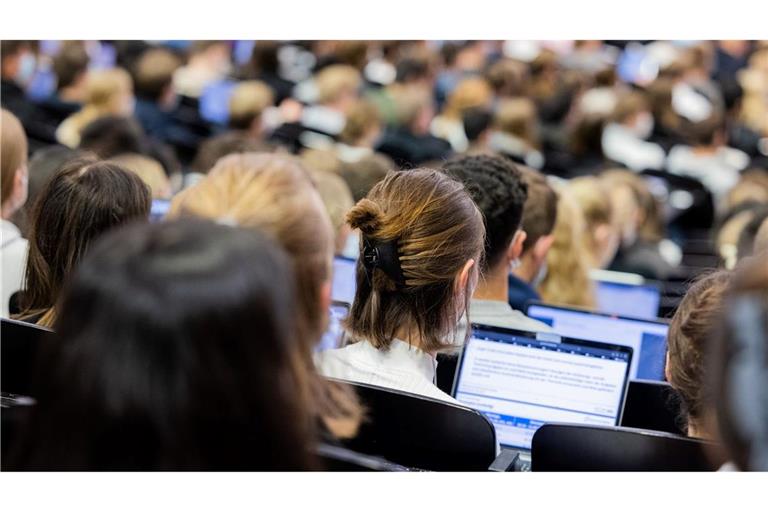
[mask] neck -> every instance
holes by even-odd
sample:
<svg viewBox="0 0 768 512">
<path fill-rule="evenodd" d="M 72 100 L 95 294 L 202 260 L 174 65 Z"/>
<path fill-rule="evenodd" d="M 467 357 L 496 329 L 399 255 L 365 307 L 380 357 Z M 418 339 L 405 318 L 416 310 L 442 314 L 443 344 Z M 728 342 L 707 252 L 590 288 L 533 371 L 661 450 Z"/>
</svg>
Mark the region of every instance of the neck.
<svg viewBox="0 0 768 512">
<path fill-rule="evenodd" d="M 518 278 L 523 281 L 527 283 L 531 283 L 535 277 L 538 272 L 538 269 L 534 263 L 533 259 L 526 256 L 521 256 L 521 265 L 516 269 L 512 273 Z"/>
<path fill-rule="evenodd" d="M 714 145 L 708 146 L 701 146 L 693 147 L 691 151 L 695 154 L 700 155 L 710 155 L 716 153 L 718 149 L 718 147 Z"/>
<path fill-rule="evenodd" d="M 707 432 L 702 427 L 699 422 L 692 418 L 688 419 L 687 433 L 688 437 L 692 437 L 704 439 L 708 439 L 711 437 L 707 435 Z"/>
<path fill-rule="evenodd" d="M 473 298 L 483 300 L 508 301 L 508 294 L 507 265 L 501 264 L 495 268 L 488 271 L 480 280 L 474 293 Z"/>
<path fill-rule="evenodd" d="M 64 101 L 76 103 L 81 103 L 83 99 L 83 95 L 79 87 L 73 86 L 62 88 L 59 94 L 60 99 Z"/>
<path fill-rule="evenodd" d="M 418 330 L 409 325 L 403 325 L 395 333 L 395 337 L 410 344 L 410 345 L 423 351 L 434 357 L 437 355 L 433 351 L 425 351 L 423 348 L 423 342 L 421 337 L 418 333 Z"/>
</svg>

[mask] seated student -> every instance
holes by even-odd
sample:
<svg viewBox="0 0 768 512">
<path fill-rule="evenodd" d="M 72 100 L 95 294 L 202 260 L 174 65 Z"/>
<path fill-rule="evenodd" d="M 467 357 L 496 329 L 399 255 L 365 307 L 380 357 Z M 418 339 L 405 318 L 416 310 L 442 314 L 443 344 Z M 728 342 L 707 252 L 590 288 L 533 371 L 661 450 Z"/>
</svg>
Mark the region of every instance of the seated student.
<svg viewBox="0 0 768 512">
<path fill-rule="evenodd" d="M 56 77 L 56 90 L 54 94 L 40 103 L 40 108 L 47 117 L 47 122 L 54 126 L 58 126 L 65 119 L 79 110 L 86 98 L 86 78 L 90 59 L 82 41 L 64 41 L 60 50 L 53 58 L 52 67 Z"/>
<path fill-rule="evenodd" d="M 465 109 L 462 115 L 462 122 L 464 133 L 467 139 L 468 147 L 465 154 L 482 154 L 488 152 L 488 144 L 490 139 L 493 114 L 491 110 L 483 107 Z"/>
<path fill-rule="evenodd" d="M 350 108 L 346 117 L 345 125 L 339 137 L 339 141 L 336 145 L 335 152 L 341 161 L 349 164 L 353 164 L 365 158 L 369 158 L 375 155 L 374 148 L 382 133 L 382 120 L 378 108 L 372 102 L 365 100 L 357 100 Z"/>
<path fill-rule="evenodd" d="M 82 158 L 67 162 L 51 179 L 34 206 L 24 289 L 17 300 L 21 311 L 15 318 L 48 327 L 54 323 L 57 315 L 55 306 L 64 282 L 73 272 L 93 241 L 102 234 L 113 228 L 134 220 L 147 220 L 150 209 L 150 191 L 137 175 L 113 163 L 99 161 L 93 158 Z"/>
<path fill-rule="evenodd" d="M 602 133 L 601 144 L 605 157 L 638 172 L 650 169 L 655 170 L 663 170 L 666 155 L 661 146 L 646 140 L 651 134 L 653 130 L 653 119 L 647 99 L 639 92 L 630 92 L 619 96 L 615 107 Z"/>
<path fill-rule="evenodd" d="M 720 318 L 714 331 L 708 366 L 709 387 L 716 413 L 719 437 L 732 461 L 720 470 L 733 469 L 747 471 L 768 471 L 768 456 L 765 448 L 768 444 L 768 398 L 765 393 L 764 383 L 768 374 L 768 361 L 765 356 L 768 351 L 768 268 L 764 258 L 754 257 L 745 262 L 735 274 L 725 299 L 724 313 Z"/>
<path fill-rule="evenodd" d="M 333 173 L 324 171 L 313 171 L 308 166 L 312 178 L 320 195 L 332 224 L 334 235 L 334 252 L 337 256 L 342 254 L 352 231 L 346 220 L 347 213 L 354 205 L 352 195 L 345 181 L 339 176 Z"/>
<path fill-rule="evenodd" d="M 12 294 L 21 289 L 25 263 L 29 243 L 22 236 L 19 230 L 9 219 L 24 205 L 27 198 L 27 139 L 23 128 L 17 117 L 3 108 L 0 116 L 1 162 L 1 175 L 2 211 L 0 217 L 1 226 L 0 249 L 2 268 L 0 299 L 0 317 L 9 317 L 9 300 Z"/>
<path fill-rule="evenodd" d="M 546 177 L 537 171 L 518 165 L 527 187 L 528 194 L 523 209 L 521 228 L 527 235 L 522 246 L 522 252 L 519 257 L 520 264 L 511 270 L 508 279 L 508 303 L 516 310 L 523 311 L 528 301 L 541 300 L 537 290 L 547 273 L 547 255 L 554 242 L 554 230 L 557 217 L 558 199 L 557 193 L 549 184 Z"/>
<path fill-rule="evenodd" d="M 544 157 L 538 149 L 540 142 L 536 105 L 528 98 L 509 98 L 501 101 L 496 111 L 493 122 L 493 129 L 488 142 L 488 148 L 509 158 L 515 162 L 539 169 L 544 166 Z"/>
<path fill-rule="evenodd" d="M 387 157 L 381 154 L 373 154 L 372 156 L 364 157 L 354 163 L 348 163 L 342 162 L 339 175 L 345 180 L 351 191 L 355 202 L 365 197 L 374 185 L 383 179 L 390 170 L 396 169 L 393 161 Z"/>
<path fill-rule="evenodd" d="M 557 216 L 553 232 L 553 242 L 546 256 L 546 273 L 538 288 L 543 301 L 550 303 L 576 306 L 586 308 L 594 308 L 596 304 L 595 290 L 589 275 L 591 257 L 586 242 L 588 236 L 584 214 L 569 188 L 565 186 L 561 186 L 556 189 L 558 196 Z"/>
<path fill-rule="evenodd" d="M 201 180 L 216 164 L 222 157 L 235 153 L 267 151 L 273 149 L 271 145 L 262 141 L 256 140 L 241 131 L 228 131 L 207 139 L 201 144 L 188 172 L 184 175 L 183 186 L 185 188 L 192 186 Z"/>
<path fill-rule="evenodd" d="M 454 399 L 434 385 L 437 352 L 452 349 L 460 320 L 467 310 L 478 279 L 477 264 L 482 256 L 485 233 L 481 214 L 462 185 L 438 170 L 418 169 L 404 172 L 392 172 L 349 212 L 347 219 L 352 228 L 361 229 L 361 240 L 355 297 L 346 324 L 352 343 L 343 348 L 319 352 L 315 358 L 318 371 L 328 377 L 386 387 L 455 403 Z"/>
<path fill-rule="evenodd" d="M 228 108 L 228 122 L 230 129 L 241 130 L 246 134 L 256 140 L 264 139 L 266 128 L 263 117 L 264 112 L 274 103 L 274 95 L 269 86 L 262 82 L 255 80 L 238 83 L 233 89 Z"/>
<path fill-rule="evenodd" d="M 176 95 L 172 85 L 174 72 L 181 66 L 181 61 L 176 54 L 166 48 L 150 48 L 140 55 L 135 65 L 133 75 L 136 98 L 135 116 L 147 135 L 169 142 L 178 134 L 174 133 L 182 128 L 172 118 L 172 112 L 176 105 Z"/>
<path fill-rule="evenodd" d="M 570 191 L 580 208 L 586 221 L 585 242 L 588 252 L 590 269 L 604 269 L 613 261 L 620 241 L 620 236 L 609 189 L 606 184 L 595 177 L 585 177 L 574 178 L 567 185 Z"/>
<path fill-rule="evenodd" d="M 447 162 L 443 168 L 446 173 L 464 185 L 483 215 L 486 235 L 485 256 L 480 266 L 480 280 L 471 301 L 472 321 L 482 324 L 529 331 L 550 331 L 546 324 L 528 317 L 519 310 L 513 309 L 508 302 L 508 278 L 511 269 L 518 268 L 526 233 L 520 228 L 524 205 L 527 199 L 527 186 L 516 166 L 503 157 L 478 155 L 459 157 Z"/>
<path fill-rule="evenodd" d="M 260 153 L 237 153 L 222 158 L 207 175 L 196 184 L 176 195 L 172 201 L 168 217 L 196 216 L 263 230 L 281 244 L 291 258 L 298 298 L 294 321 L 298 327 L 297 338 L 301 344 L 300 360 L 310 381 L 312 413 L 327 434 L 340 438 L 349 438 L 356 434 L 362 413 L 354 393 L 347 387 L 322 379 L 315 370 L 312 355 L 328 325 L 334 244 L 331 224 L 320 197 L 307 171 L 291 155 Z"/>
<path fill-rule="evenodd" d="M 449 95 L 443 111 L 440 115 L 434 118 L 431 124 L 431 133 L 450 142 L 454 152 L 460 153 L 468 150 L 469 144 L 464 128 L 462 118 L 465 111 L 471 108 L 489 108 L 493 98 L 491 88 L 485 79 L 478 77 L 468 77 L 459 82 Z"/>
<path fill-rule="evenodd" d="M 186 97 L 197 99 L 209 85 L 224 79 L 231 70 L 231 50 L 228 42 L 220 40 L 195 40 L 189 47 L 186 63 L 173 72 L 173 88 L 179 94 Z"/>
<path fill-rule="evenodd" d="M 83 108 L 63 121 L 56 130 L 56 138 L 58 142 L 74 149 L 79 146 L 82 131 L 88 124 L 101 117 L 109 115 L 122 116 L 129 116 L 133 114 L 134 104 L 133 87 L 131 77 L 125 70 L 117 68 L 89 73 L 86 84 L 86 96 Z"/>
<path fill-rule="evenodd" d="M 111 159 L 111 161 L 130 171 L 135 173 L 150 189 L 152 199 L 170 199 L 172 195 L 172 189 L 171 184 L 160 163 L 153 159 L 140 154 L 132 153 L 125 153 Z"/>
<path fill-rule="evenodd" d="M 724 296 L 732 278 L 731 271 L 717 271 L 704 276 L 691 285 L 681 302 L 671 322 L 667 338 L 668 348 L 665 370 L 665 378 L 680 396 L 682 418 L 678 419 L 686 426 L 688 436 L 709 439 L 717 439 L 717 433 L 712 425 L 705 394 L 705 360 L 710 339 L 723 306 Z"/>
<path fill-rule="evenodd" d="M 55 324 L 59 339 L 44 355 L 35 406 L 12 457 L 14 470 L 140 470 L 301 470 L 313 467 L 311 426 L 305 376 L 295 363 L 298 344 L 295 338 L 294 293 L 283 285 L 293 279 L 286 254 L 262 233 L 197 220 L 133 226 L 109 234 L 89 251 L 63 296 L 60 319 Z"/>
<path fill-rule="evenodd" d="M 401 168 L 408 168 L 420 165 L 429 161 L 442 161 L 452 153 L 450 143 L 429 133 L 429 127 L 433 117 L 434 111 L 429 91 L 418 87 L 409 87 L 401 86 L 391 90 L 390 94 L 394 104 L 396 123 L 392 126 L 388 127 L 378 145 L 376 150 L 388 156 Z"/>
</svg>

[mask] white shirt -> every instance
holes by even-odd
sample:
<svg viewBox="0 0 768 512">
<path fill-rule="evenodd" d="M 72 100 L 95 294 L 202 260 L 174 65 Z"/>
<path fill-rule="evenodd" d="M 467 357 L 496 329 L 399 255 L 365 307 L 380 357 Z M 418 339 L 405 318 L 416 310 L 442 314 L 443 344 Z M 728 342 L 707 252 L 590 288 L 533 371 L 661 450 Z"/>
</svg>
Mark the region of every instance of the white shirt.
<svg viewBox="0 0 768 512">
<path fill-rule="evenodd" d="M 749 157 L 740 150 L 728 147 L 722 147 L 712 154 L 697 154 L 689 146 L 676 146 L 671 149 L 667 161 L 668 171 L 673 174 L 688 176 L 696 178 L 702 182 L 712 193 L 716 199 L 720 199 L 739 181 L 740 171 L 747 167 L 749 163 Z"/>
<path fill-rule="evenodd" d="M 0 257 L 2 264 L 2 274 L 0 282 L 0 316 L 7 318 L 9 314 L 8 305 L 11 295 L 21 289 L 25 270 L 28 247 L 28 241 L 22 237 L 20 232 L 14 224 L 4 219 L 1 221 L 0 242 Z"/>
<path fill-rule="evenodd" d="M 399 339 L 393 339 L 388 349 L 377 349 L 369 342 L 364 340 L 339 349 L 327 350 L 314 355 L 316 367 L 319 373 L 327 377 L 383 387 L 420 395 L 455 404 L 460 404 L 454 398 L 440 390 L 435 384 L 437 362 L 434 357 Z"/>
<path fill-rule="evenodd" d="M 622 164 L 637 172 L 647 169 L 659 170 L 663 168 L 666 156 L 663 149 L 656 144 L 644 140 L 638 137 L 625 127 L 619 124 L 612 123 L 606 126 L 602 135 L 602 148 L 605 156 Z"/>
<path fill-rule="evenodd" d="M 552 329 L 546 324 L 542 322 L 531 318 L 519 311 L 514 309 L 505 301 L 476 299 L 472 299 L 470 303 L 470 319 L 472 323 L 482 324 L 492 326 L 525 331 L 540 332 L 552 332 Z"/>
</svg>

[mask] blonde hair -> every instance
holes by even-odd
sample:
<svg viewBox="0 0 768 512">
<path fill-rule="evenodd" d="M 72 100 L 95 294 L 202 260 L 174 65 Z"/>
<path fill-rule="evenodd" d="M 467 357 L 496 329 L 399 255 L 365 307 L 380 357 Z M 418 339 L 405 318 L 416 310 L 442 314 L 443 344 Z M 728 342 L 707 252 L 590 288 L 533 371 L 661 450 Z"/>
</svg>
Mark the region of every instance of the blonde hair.
<svg viewBox="0 0 768 512">
<path fill-rule="evenodd" d="M 538 147 L 539 138 L 538 133 L 536 105 L 530 99 L 524 98 L 508 98 L 500 102 L 494 118 L 494 127 L 502 132 L 519 138 L 525 141 L 532 147 Z"/>
<path fill-rule="evenodd" d="M 335 174 L 323 171 L 315 171 L 309 170 L 331 221 L 335 236 L 335 253 L 340 254 L 344 248 L 346 242 L 345 235 L 349 231 L 344 229 L 347 224 L 346 220 L 346 216 L 349 211 L 354 205 L 354 201 L 350 189 L 344 180 L 339 176 Z"/>
<path fill-rule="evenodd" d="M 239 129 L 248 129 L 255 119 L 259 119 L 262 114 L 274 101 L 274 94 L 271 88 L 263 82 L 256 80 L 240 82 L 234 89 L 230 98 L 229 105 L 229 123 L 231 127 Z"/>
<path fill-rule="evenodd" d="M 315 81 L 318 93 L 318 102 L 322 104 L 332 102 L 336 100 L 345 93 L 356 93 L 361 84 L 361 77 L 359 71 L 355 68 L 348 65 L 337 64 L 325 67 L 316 76 Z"/>
<path fill-rule="evenodd" d="M 586 245 L 592 258 L 595 267 L 599 267 L 603 258 L 602 249 L 596 235 L 596 230 L 602 226 L 608 226 L 611 230 L 615 230 L 615 223 L 610 191 L 605 182 L 595 176 L 584 176 L 571 180 L 567 185 L 573 197 L 580 208 L 586 225 L 585 236 Z"/>
<path fill-rule="evenodd" d="M 56 134 L 58 140 L 63 144 L 74 148 L 79 145 L 81 132 L 90 123 L 101 117 L 111 115 L 121 115 L 123 106 L 120 102 L 126 95 L 132 94 L 133 90 L 132 80 L 128 72 L 120 68 L 89 72 L 86 79 L 86 100 L 82 109 L 66 119 L 58 128 Z"/>
<path fill-rule="evenodd" d="M 376 105 L 369 101 L 363 100 L 359 100 L 352 106 L 347 114 L 345 126 L 339 137 L 342 142 L 352 145 L 361 140 L 372 128 L 380 126 L 382 122 L 381 115 Z"/>
<path fill-rule="evenodd" d="M 291 257 L 299 309 L 296 320 L 304 360 L 309 376 L 315 380 L 313 385 L 315 412 L 335 435 L 345 437 L 354 435 L 363 413 L 348 388 L 326 383 L 315 373 L 312 353 L 326 326 L 327 312 L 321 311 L 318 304 L 322 288 L 330 280 L 333 249 L 331 224 L 319 195 L 308 173 L 295 158 L 287 155 L 263 153 L 238 153 L 221 158 L 207 176 L 191 187 L 178 194 L 172 201 L 169 218 L 192 215 L 261 229 L 278 241 Z"/>
<path fill-rule="evenodd" d="M 169 199 L 172 194 L 171 185 L 169 180 L 161 164 L 156 160 L 140 154 L 132 153 L 126 153 L 115 157 L 110 160 L 133 172 L 150 188 L 153 199 Z"/>
<path fill-rule="evenodd" d="M 488 106 L 493 98 L 493 93 L 491 87 L 485 79 L 477 77 L 471 77 L 461 81 L 449 95 L 446 104 L 444 112 L 444 116 L 448 118 L 460 120 L 464 111 L 470 108 Z"/>
<path fill-rule="evenodd" d="M 430 169 L 417 169 L 409 171 L 391 172 L 371 190 L 367 197 L 358 202 L 347 216 L 350 226 L 361 230 L 361 254 L 357 267 L 357 289 L 347 325 L 354 339 L 367 341 L 380 350 L 388 348 L 400 329 L 407 328 L 419 334 L 421 351 L 429 352 L 444 350 L 453 345 L 461 312 L 467 311 L 471 294 L 469 281 L 463 295 L 464 304 L 460 304 L 455 288 L 455 279 L 469 259 L 476 260 L 472 271 L 476 276 L 483 254 L 485 231 L 482 215 L 462 184 L 442 172 Z M 381 264 L 367 269 L 366 250 L 385 245 L 394 249 L 378 258 Z"/>
<path fill-rule="evenodd" d="M 546 302 L 593 308 L 596 304 L 593 284 L 589 277 L 589 255 L 584 243 L 586 233 L 586 223 L 577 202 L 568 187 L 556 186 L 559 198 L 555 226 L 553 231 L 554 241 L 547 255 L 546 262 L 548 271 L 544 280 L 538 288 L 542 299 Z"/>
</svg>

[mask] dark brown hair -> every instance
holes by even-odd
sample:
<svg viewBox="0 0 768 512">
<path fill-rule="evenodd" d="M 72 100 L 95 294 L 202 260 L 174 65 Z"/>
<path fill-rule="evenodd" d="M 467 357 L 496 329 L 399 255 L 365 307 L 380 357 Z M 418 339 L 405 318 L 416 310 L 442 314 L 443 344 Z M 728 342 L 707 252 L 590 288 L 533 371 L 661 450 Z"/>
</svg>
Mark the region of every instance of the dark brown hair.
<svg viewBox="0 0 768 512">
<path fill-rule="evenodd" d="M 361 252 L 366 244 L 396 244 L 396 261 L 389 262 L 402 270 L 402 282 L 398 284 L 393 276 L 378 267 L 372 269 L 369 282 L 362 254 L 357 265 L 357 289 L 347 325 L 355 339 L 368 341 L 378 348 L 387 348 L 401 327 L 410 327 L 420 335 L 421 349 L 428 352 L 443 349 L 453 341 L 460 315 L 467 310 L 471 292 L 464 289 L 464 305 L 457 304 L 454 280 L 468 260 L 475 259 L 475 273 L 483 254 L 485 232 L 482 215 L 462 184 L 439 171 L 428 169 L 416 169 L 411 171 L 391 172 L 380 182 L 349 213 L 347 219 L 351 226 L 361 230 Z"/>
<path fill-rule="evenodd" d="M 65 279 L 70 276 L 93 241 L 108 230 L 134 219 L 146 219 L 149 215 L 151 196 L 150 191 L 137 175 L 115 164 L 88 157 L 66 162 L 49 181 L 34 206 L 26 274 L 19 319 L 39 318 L 38 323 L 48 326 L 52 325 L 55 315 L 54 307 Z"/>
<path fill-rule="evenodd" d="M 677 392 L 681 401 L 681 423 L 700 425 L 704 418 L 706 399 L 704 391 L 705 383 L 705 356 L 709 339 L 723 306 L 725 293 L 732 278 L 731 271 L 717 271 L 704 276 L 691 285 L 679 306 L 671 322 L 668 333 L 668 359 L 667 374 L 671 385 Z"/>
<path fill-rule="evenodd" d="M 52 66 L 57 79 L 57 90 L 59 91 L 74 84 L 79 76 L 84 76 L 88 68 L 89 62 L 89 57 L 83 41 L 63 41 L 61 50 L 53 58 Z"/>
<path fill-rule="evenodd" d="M 543 174 L 530 168 L 517 165 L 527 186 L 527 199 L 523 208 L 521 227 L 527 235 L 522 248 L 524 253 L 534 246 L 540 238 L 549 235 L 553 232 L 557 218 L 558 196 L 556 192 L 549 184 Z"/>
</svg>

